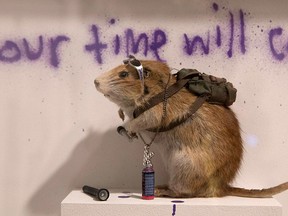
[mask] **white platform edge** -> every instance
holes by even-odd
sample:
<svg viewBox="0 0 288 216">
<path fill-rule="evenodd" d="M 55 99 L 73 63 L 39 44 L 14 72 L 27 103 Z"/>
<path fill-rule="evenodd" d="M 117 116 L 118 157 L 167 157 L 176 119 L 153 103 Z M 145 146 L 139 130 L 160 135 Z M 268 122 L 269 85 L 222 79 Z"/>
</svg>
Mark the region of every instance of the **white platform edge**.
<svg viewBox="0 0 288 216">
<path fill-rule="evenodd" d="M 92 197 L 83 193 L 81 190 L 74 190 L 61 202 L 61 216 L 88 216 L 95 215 L 99 216 L 106 215 L 132 216 L 137 215 L 150 216 L 169 215 L 186 216 L 191 215 L 212 216 L 244 216 L 282 216 L 282 207 L 280 203 L 273 198 L 262 198 L 264 199 L 254 198 L 226 197 L 220 198 L 200 198 L 182 199 L 160 198 L 156 198 L 153 200 L 141 200 L 141 194 L 136 192 L 126 192 L 132 190 L 111 190 L 109 199 L 106 201 L 97 201 Z M 184 201 L 184 203 L 173 203 L 173 201 L 178 200 Z M 122 196 L 130 198 L 118 198 Z"/>
</svg>

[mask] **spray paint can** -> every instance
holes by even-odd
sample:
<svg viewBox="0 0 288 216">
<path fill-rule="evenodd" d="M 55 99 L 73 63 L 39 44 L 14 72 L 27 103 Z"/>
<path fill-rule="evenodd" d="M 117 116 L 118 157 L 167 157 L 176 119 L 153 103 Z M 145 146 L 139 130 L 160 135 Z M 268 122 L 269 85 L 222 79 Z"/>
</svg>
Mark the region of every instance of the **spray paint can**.
<svg viewBox="0 0 288 216">
<path fill-rule="evenodd" d="M 152 164 L 148 165 L 142 170 L 142 199 L 147 200 L 153 200 L 155 196 L 154 196 L 155 178 L 155 174 Z"/>
</svg>

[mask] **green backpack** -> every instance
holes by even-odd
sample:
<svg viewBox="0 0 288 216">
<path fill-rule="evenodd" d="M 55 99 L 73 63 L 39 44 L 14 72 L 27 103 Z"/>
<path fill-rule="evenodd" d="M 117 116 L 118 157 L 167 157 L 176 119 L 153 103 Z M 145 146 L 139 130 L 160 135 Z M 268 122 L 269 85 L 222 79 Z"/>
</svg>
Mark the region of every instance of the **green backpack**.
<svg viewBox="0 0 288 216">
<path fill-rule="evenodd" d="M 188 83 L 185 85 L 188 90 L 197 96 L 207 96 L 207 102 L 209 103 L 221 105 L 225 106 L 229 106 L 235 103 L 237 90 L 233 87 L 232 83 L 228 82 L 225 78 L 220 78 L 210 75 L 204 74 L 206 73 L 201 73 L 195 69 L 182 69 L 176 73 L 176 78 L 177 76 L 177 81 L 185 79 L 189 79 Z"/>
<path fill-rule="evenodd" d="M 133 117 L 136 118 L 144 112 L 156 105 L 162 102 L 164 103 L 166 99 L 177 93 L 181 89 L 185 87 L 192 93 L 197 96 L 197 97 L 193 104 L 190 105 L 189 111 L 184 118 L 178 119 L 173 120 L 168 126 L 164 126 L 157 128 L 146 129 L 149 131 L 156 132 L 164 132 L 172 129 L 183 123 L 188 119 L 193 116 L 196 111 L 206 102 L 213 104 L 221 105 L 226 107 L 231 105 L 235 102 L 237 90 L 233 86 L 230 82 L 228 82 L 223 78 L 218 78 L 214 76 L 201 73 L 194 69 L 182 69 L 173 75 L 177 77 L 177 82 L 168 87 L 165 91 L 161 92 L 148 100 L 143 106 L 136 107 L 133 113 Z"/>
</svg>

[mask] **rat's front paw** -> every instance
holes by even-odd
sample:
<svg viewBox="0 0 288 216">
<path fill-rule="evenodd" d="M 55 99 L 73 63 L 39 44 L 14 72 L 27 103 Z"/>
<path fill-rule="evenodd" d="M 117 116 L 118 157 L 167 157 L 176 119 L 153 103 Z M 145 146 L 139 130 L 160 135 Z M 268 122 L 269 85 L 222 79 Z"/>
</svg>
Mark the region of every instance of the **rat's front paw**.
<svg viewBox="0 0 288 216">
<path fill-rule="evenodd" d="M 130 122 L 129 122 L 124 125 L 124 126 L 127 132 L 127 135 L 132 139 L 137 138 L 138 140 L 138 138 L 137 134 L 133 131 L 133 128 Z"/>
<path fill-rule="evenodd" d="M 117 129 L 117 131 L 120 135 L 125 136 L 130 140 L 128 141 L 133 141 L 134 138 L 138 138 L 137 134 L 136 133 L 127 131 L 123 126 L 119 126 Z"/>
<path fill-rule="evenodd" d="M 127 131 L 127 133 L 131 140 L 132 139 L 138 139 L 138 138 L 137 134 L 133 132 Z"/>
</svg>

